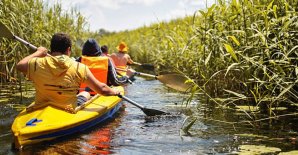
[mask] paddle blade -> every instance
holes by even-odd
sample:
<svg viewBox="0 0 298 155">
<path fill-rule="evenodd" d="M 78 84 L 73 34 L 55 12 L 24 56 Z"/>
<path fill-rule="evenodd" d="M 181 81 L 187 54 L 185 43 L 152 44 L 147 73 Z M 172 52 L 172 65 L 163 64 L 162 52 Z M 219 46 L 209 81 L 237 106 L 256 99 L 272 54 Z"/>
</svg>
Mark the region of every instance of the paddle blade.
<svg viewBox="0 0 298 155">
<path fill-rule="evenodd" d="M 180 91 L 185 92 L 189 91 L 192 86 L 192 84 L 190 83 L 186 83 L 184 82 L 188 80 L 189 79 L 184 76 L 180 74 L 167 74 L 163 75 L 158 75 L 157 78 L 159 81 L 163 83 L 167 86 L 173 89 Z"/>
<path fill-rule="evenodd" d="M 0 23 L 0 30 L 1 34 L 0 32 L 0 38 L 6 38 L 10 39 L 14 38 L 14 37 L 10 30 L 1 22 Z"/>
<path fill-rule="evenodd" d="M 165 115 L 170 113 L 166 113 L 166 112 L 154 109 L 142 108 L 141 110 L 148 116 Z"/>
</svg>

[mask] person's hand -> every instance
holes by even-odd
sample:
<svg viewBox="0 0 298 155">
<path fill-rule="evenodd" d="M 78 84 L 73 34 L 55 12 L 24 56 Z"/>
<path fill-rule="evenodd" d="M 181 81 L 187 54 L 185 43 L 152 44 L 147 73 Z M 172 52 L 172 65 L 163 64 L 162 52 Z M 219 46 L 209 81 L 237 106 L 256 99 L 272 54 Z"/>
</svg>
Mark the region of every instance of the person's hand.
<svg viewBox="0 0 298 155">
<path fill-rule="evenodd" d="M 112 88 L 114 92 L 114 94 L 113 92 L 114 96 L 117 96 L 121 94 L 120 90 L 119 90 L 116 88 Z"/>
<path fill-rule="evenodd" d="M 35 57 L 43 57 L 47 56 L 47 54 L 48 50 L 44 47 L 38 47 L 36 52 L 34 54 Z"/>
<path fill-rule="evenodd" d="M 130 77 L 134 75 L 135 71 L 132 69 L 127 69 L 126 74 L 129 78 Z"/>
<path fill-rule="evenodd" d="M 138 65 L 142 65 L 142 64 L 137 62 L 133 62 L 133 64 Z"/>
<path fill-rule="evenodd" d="M 38 47 L 36 52 L 27 56 L 21 60 L 20 60 L 16 66 L 17 70 L 18 70 L 26 74 L 27 74 L 28 64 L 29 61 L 33 58 L 39 57 L 43 57 L 47 56 L 47 49 L 43 47 Z"/>
</svg>

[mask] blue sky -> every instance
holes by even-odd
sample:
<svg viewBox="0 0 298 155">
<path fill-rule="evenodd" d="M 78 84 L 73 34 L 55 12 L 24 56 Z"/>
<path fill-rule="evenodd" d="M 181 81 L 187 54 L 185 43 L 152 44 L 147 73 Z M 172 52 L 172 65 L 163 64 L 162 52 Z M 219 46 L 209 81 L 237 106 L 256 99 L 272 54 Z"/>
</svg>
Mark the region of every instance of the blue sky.
<svg viewBox="0 0 298 155">
<path fill-rule="evenodd" d="M 45 2 L 49 2 L 50 5 L 58 1 L 62 4 L 63 9 L 67 11 L 71 6 L 76 8 L 86 17 L 88 22 L 90 25 L 90 29 L 94 31 L 102 28 L 111 31 L 131 30 L 145 25 L 149 25 L 153 23 L 157 23 L 161 21 L 166 21 L 187 15 L 193 15 L 197 10 L 206 8 L 206 0 L 44 0 Z M 208 0 L 208 7 L 214 3 L 214 0 Z"/>
</svg>

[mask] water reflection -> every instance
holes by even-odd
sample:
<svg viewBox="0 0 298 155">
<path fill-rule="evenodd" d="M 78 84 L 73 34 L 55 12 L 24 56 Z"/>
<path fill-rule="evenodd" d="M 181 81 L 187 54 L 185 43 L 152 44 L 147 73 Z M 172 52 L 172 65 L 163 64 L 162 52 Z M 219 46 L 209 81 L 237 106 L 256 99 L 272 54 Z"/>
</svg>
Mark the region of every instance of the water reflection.
<svg viewBox="0 0 298 155">
<path fill-rule="evenodd" d="M 124 114 L 125 113 L 123 109 L 121 111 L 113 120 L 106 124 L 102 125 L 103 126 L 99 128 L 95 130 L 94 130 L 89 133 L 82 136 L 82 140 L 81 143 L 82 147 L 80 150 L 81 154 L 113 154 L 114 152 L 112 151 L 114 146 L 116 146 L 114 141 L 113 140 L 115 133 L 115 131 L 119 126 L 122 120 L 121 119 L 121 118 Z"/>
<path fill-rule="evenodd" d="M 234 124 L 226 123 L 247 119 L 247 115 L 234 111 L 217 108 L 213 105 L 209 105 L 204 102 L 191 102 L 187 107 L 183 101 L 188 95 L 172 92 L 157 81 L 147 81 L 138 77 L 134 85 L 126 86 L 126 96 L 143 105 L 149 108 L 157 109 L 171 113 L 171 115 L 167 115 L 155 117 L 146 117 L 144 113 L 138 108 L 128 103 L 124 102 L 126 106 L 115 118 L 103 124 L 94 127 L 84 132 L 45 143 L 35 145 L 19 152 L 10 151 L 10 144 L 12 141 L 12 136 L 7 133 L 10 133 L 11 122 L 19 111 L 8 104 L 19 105 L 18 102 L 10 102 L 6 104 L 0 104 L 0 108 L 3 109 L 0 113 L 0 139 L 0 154 L 122 154 L 126 155 L 135 154 L 149 155 L 156 154 L 171 154 L 175 155 L 192 154 L 223 154 L 239 152 L 239 146 L 252 144 L 257 145 L 266 145 L 280 148 L 284 151 L 298 149 L 297 139 L 297 119 L 289 119 L 285 117 L 273 120 L 270 127 L 268 122 L 258 122 L 254 124 L 244 123 Z M 184 121 L 189 116 L 198 118 L 196 122 L 189 130 L 189 134 L 181 135 L 180 130 L 184 124 L 188 124 L 192 119 Z M 30 103 L 33 99 L 28 101 L 25 105 Z M 215 120 L 222 120 L 221 122 Z"/>
<path fill-rule="evenodd" d="M 87 142 L 82 146 L 83 152 L 86 152 L 86 154 L 110 154 L 114 152 L 110 151 L 111 144 L 111 130 L 108 128 L 103 128 L 95 132 L 92 133 L 83 139 Z"/>
</svg>

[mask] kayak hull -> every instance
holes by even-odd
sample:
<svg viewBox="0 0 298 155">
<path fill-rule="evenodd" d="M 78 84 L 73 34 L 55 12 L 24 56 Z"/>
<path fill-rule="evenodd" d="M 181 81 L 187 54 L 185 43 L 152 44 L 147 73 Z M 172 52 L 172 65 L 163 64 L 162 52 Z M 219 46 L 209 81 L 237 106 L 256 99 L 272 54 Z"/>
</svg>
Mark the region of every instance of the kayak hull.
<svg viewBox="0 0 298 155">
<path fill-rule="evenodd" d="M 78 132 L 83 131 L 100 123 L 108 119 L 113 117 L 116 112 L 121 108 L 122 104 L 121 99 L 116 96 L 99 96 L 94 97 L 92 101 L 83 108 L 74 114 L 64 111 L 58 108 L 52 106 L 48 106 L 31 112 L 27 112 L 25 108 L 15 119 L 12 126 L 12 130 L 14 137 L 15 146 L 18 150 L 24 146 L 41 142 L 51 140 Z M 124 93 L 124 88 L 119 86 L 117 89 Z"/>
</svg>

